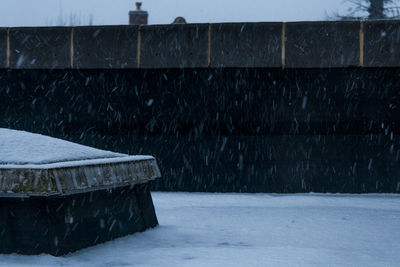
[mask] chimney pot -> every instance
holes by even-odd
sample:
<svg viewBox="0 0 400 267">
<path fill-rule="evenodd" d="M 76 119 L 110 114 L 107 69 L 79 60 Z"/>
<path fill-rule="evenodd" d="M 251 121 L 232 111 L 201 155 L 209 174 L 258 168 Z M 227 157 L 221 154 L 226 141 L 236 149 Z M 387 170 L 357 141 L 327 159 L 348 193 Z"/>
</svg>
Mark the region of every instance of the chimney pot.
<svg viewBox="0 0 400 267">
<path fill-rule="evenodd" d="M 129 24 L 132 25 L 144 25 L 148 24 L 148 12 L 144 10 L 141 10 L 141 8 L 142 2 L 136 2 L 136 8 L 138 9 L 131 11 L 129 11 Z"/>
</svg>

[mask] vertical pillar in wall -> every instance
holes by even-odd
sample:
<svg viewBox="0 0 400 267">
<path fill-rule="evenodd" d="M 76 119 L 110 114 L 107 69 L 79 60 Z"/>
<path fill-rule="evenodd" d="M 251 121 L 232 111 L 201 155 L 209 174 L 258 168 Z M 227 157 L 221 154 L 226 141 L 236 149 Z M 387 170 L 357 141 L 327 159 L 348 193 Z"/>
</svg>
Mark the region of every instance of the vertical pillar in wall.
<svg viewBox="0 0 400 267">
<path fill-rule="evenodd" d="M 360 42 L 360 57 L 359 55 L 360 63 L 360 67 L 363 67 L 364 65 L 364 23 L 362 20 L 360 23 L 360 34 L 359 38 Z"/>
</svg>

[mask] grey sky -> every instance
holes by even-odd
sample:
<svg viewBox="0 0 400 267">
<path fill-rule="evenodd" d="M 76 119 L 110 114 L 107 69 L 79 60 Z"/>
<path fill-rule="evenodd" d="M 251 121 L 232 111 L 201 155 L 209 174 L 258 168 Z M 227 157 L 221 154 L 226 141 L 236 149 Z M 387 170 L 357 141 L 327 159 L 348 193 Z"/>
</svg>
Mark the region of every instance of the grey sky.
<svg viewBox="0 0 400 267">
<path fill-rule="evenodd" d="M 349 6 L 342 0 L 220 0 L 142 0 L 143 4 L 142 9 L 149 11 L 149 24 L 156 24 L 171 23 L 176 16 L 184 16 L 188 22 L 199 23 L 204 22 L 257 21 L 289 21 L 322 20 L 326 19 L 326 15 L 336 11 L 345 11 Z M 27 26 L 48 25 L 57 21 L 61 12 L 65 18 L 73 14 L 83 22 L 88 22 L 91 15 L 95 24 L 128 24 L 128 11 L 135 9 L 135 1 L 129 0 L 0 0 L 0 26 Z"/>
</svg>

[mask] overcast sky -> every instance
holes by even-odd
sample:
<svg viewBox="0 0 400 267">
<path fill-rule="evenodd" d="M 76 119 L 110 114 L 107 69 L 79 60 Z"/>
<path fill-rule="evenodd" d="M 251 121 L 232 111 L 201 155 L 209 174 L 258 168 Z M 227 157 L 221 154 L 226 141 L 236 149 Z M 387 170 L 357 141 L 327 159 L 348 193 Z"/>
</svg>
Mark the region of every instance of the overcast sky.
<svg viewBox="0 0 400 267">
<path fill-rule="evenodd" d="M 336 11 L 345 12 L 349 6 L 344 0 L 143 0 L 142 9 L 149 11 L 149 24 L 161 24 L 170 23 L 178 16 L 184 16 L 188 22 L 196 23 L 219 22 L 240 22 L 247 21 L 251 22 L 264 21 L 290 21 L 323 20 L 330 14 Z M 67 18 L 72 14 L 84 24 L 92 17 L 94 24 L 128 24 L 128 10 L 135 10 L 135 1 L 129 0 L 0 0 L 0 26 L 6 27 L 11 26 L 43 26 L 55 24 L 62 17 Z"/>
</svg>

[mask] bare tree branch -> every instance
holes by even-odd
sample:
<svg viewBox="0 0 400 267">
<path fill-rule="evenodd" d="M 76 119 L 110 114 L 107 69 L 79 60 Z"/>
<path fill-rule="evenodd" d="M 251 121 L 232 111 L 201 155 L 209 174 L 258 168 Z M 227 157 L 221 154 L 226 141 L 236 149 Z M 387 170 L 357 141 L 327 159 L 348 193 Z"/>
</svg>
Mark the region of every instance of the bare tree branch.
<svg viewBox="0 0 400 267">
<path fill-rule="evenodd" d="M 344 2 L 352 5 L 352 8 L 349 9 L 347 14 L 340 14 L 337 12 L 333 14 L 333 19 L 350 20 L 367 20 L 392 19 L 400 17 L 400 0 L 344 0 Z"/>
</svg>

